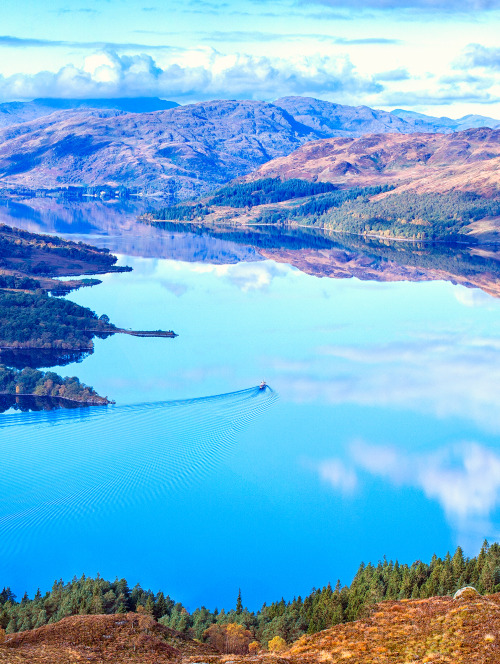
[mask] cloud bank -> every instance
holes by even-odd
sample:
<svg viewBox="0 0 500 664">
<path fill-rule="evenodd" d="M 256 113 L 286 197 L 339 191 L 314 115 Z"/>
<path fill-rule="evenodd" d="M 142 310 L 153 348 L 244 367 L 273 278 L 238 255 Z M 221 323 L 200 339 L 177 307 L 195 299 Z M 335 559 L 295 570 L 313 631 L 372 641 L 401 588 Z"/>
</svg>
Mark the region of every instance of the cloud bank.
<svg viewBox="0 0 500 664">
<path fill-rule="evenodd" d="M 481 68 L 500 71 L 500 48 L 496 47 L 488 47 L 478 44 L 470 44 L 464 51 L 463 55 L 458 60 L 456 64 L 457 68 Z"/>
<path fill-rule="evenodd" d="M 444 106 L 454 104 L 492 104 L 500 102 L 500 82 L 496 74 L 500 68 L 500 49 L 471 44 L 438 75 L 432 73 L 416 75 L 414 71 L 404 66 L 386 70 L 386 60 L 381 61 L 381 71 L 361 72 L 354 65 L 357 49 L 372 45 L 397 49 L 401 46 L 399 40 L 375 37 L 346 39 L 331 35 L 292 33 L 286 35 L 254 31 L 199 33 L 209 41 L 251 41 L 270 44 L 282 40 L 300 40 L 313 37 L 325 45 L 321 54 L 300 55 L 298 47 L 294 49 L 297 54 L 291 57 L 253 55 L 237 52 L 226 54 L 206 45 L 188 50 L 164 45 L 151 46 L 131 43 L 103 44 L 99 42 L 77 42 L 19 38 L 10 36 L 0 36 L 0 47 L 78 48 L 93 51 L 85 57 L 82 64 L 68 64 L 55 71 L 42 71 L 32 74 L 22 73 L 0 77 L 0 101 L 31 99 L 39 97 L 80 98 L 156 96 L 186 103 L 218 98 L 271 100 L 281 96 L 296 95 L 316 97 L 346 104 L 391 108 L 400 107 Z"/>
<path fill-rule="evenodd" d="M 184 54 L 175 62 L 161 67 L 149 54 L 121 55 L 109 49 L 87 56 L 82 67 L 68 65 L 55 72 L 44 71 L 33 75 L 21 74 L 0 78 L 0 99 L 29 99 L 37 97 L 55 97 L 78 98 L 156 96 L 190 101 L 223 97 L 255 99 L 275 98 L 284 94 L 323 95 L 333 94 L 348 98 L 382 91 L 382 85 L 368 77 L 361 77 L 347 57 L 298 57 L 292 60 L 238 54 L 227 56 L 210 49 Z"/>
</svg>

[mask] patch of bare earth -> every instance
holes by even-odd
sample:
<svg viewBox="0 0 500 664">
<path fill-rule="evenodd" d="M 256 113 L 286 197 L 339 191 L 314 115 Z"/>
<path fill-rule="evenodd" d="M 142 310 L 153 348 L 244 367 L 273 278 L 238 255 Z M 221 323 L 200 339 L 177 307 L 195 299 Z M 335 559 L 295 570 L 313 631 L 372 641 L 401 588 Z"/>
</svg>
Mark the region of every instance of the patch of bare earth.
<svg viewBox="0 0 500 664">
<path fill-rule="evenodd" d="M 71 616 L 51 625 L 9 636 L 0 648 L 0 663 L 17 664 L 70 664 L 81 662 L 123 664 L 139 663 L 144 664 L 161 664 L 181 661 L 184 656 L 194 655 L 199 658 L 212 652 L 207 647 L 157 623 L 151 616 L 130 613 L 123 615 Z"/>
</svg>

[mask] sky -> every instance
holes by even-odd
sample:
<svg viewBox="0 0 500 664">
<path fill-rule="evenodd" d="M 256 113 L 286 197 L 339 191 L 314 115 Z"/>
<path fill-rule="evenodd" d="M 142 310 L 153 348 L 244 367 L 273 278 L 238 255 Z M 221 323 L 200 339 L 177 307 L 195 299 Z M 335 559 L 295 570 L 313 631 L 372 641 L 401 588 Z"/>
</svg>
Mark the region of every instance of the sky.
<svg viewBox="0 0 500 664">
<path fill-rule="evenodd" d="M 167 0 L 53 0 L 4 0 L 0 28 L 0 101 L 24 100 L 39 97 L 79 98 L 157 96 L 184 104 L 211 99 L 258 99 L 269 101 L 288 95 L 304 95 L 350 105 L 365 105 L 388 110 L 402 108 L 439 116 L 460 117 L 471 112 L 500 119 L 500 0 L 274 0 L 237 0 L 233 2 L 214 0 L 189 0 L 180 3 Z"/>
</svg>

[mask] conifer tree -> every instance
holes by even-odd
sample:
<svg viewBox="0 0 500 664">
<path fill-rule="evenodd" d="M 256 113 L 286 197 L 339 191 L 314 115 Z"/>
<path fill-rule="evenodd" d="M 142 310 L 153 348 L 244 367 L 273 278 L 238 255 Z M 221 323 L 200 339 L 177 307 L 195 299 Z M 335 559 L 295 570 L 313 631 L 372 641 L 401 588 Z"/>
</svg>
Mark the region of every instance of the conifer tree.
<svg viewBox="0 0 500 664">
<path fill-rule="evenodd" d="M 243 609 L 242 599 L 241 592 L 241 587 L 238 592 L 238 595 L 236 605 L 236 614 L 239 615 L 242 613 Z"/>
</svg>

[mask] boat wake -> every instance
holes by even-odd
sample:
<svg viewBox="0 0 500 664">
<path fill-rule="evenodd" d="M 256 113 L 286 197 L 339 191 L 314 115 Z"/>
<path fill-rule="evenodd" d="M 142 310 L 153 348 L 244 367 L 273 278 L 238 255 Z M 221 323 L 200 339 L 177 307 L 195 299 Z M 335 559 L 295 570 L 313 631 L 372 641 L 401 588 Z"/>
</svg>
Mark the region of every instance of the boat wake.
<svg viewBox="0 0 500 664">
<path fill-rule="evenodd" d="M 0 419 L 0 455 L 2 471 L 0 478 L 0 551 L 3 557 L 25 547 L 55 526 L 60 529 L 61 524 L 78 521 L 82 527 L 94 519 L 109 519 L 114 513 L 143 505 L 145 509 L 154 501 L 156 508 L 175 492 L 186 490 L 216 468 L 235 446 L 240 431 L 271 406 L 278 397 L 268 385 L 214 396 L 178 401 L 158 402 L 129 406 L 5 415 Z"/>
</svg>

